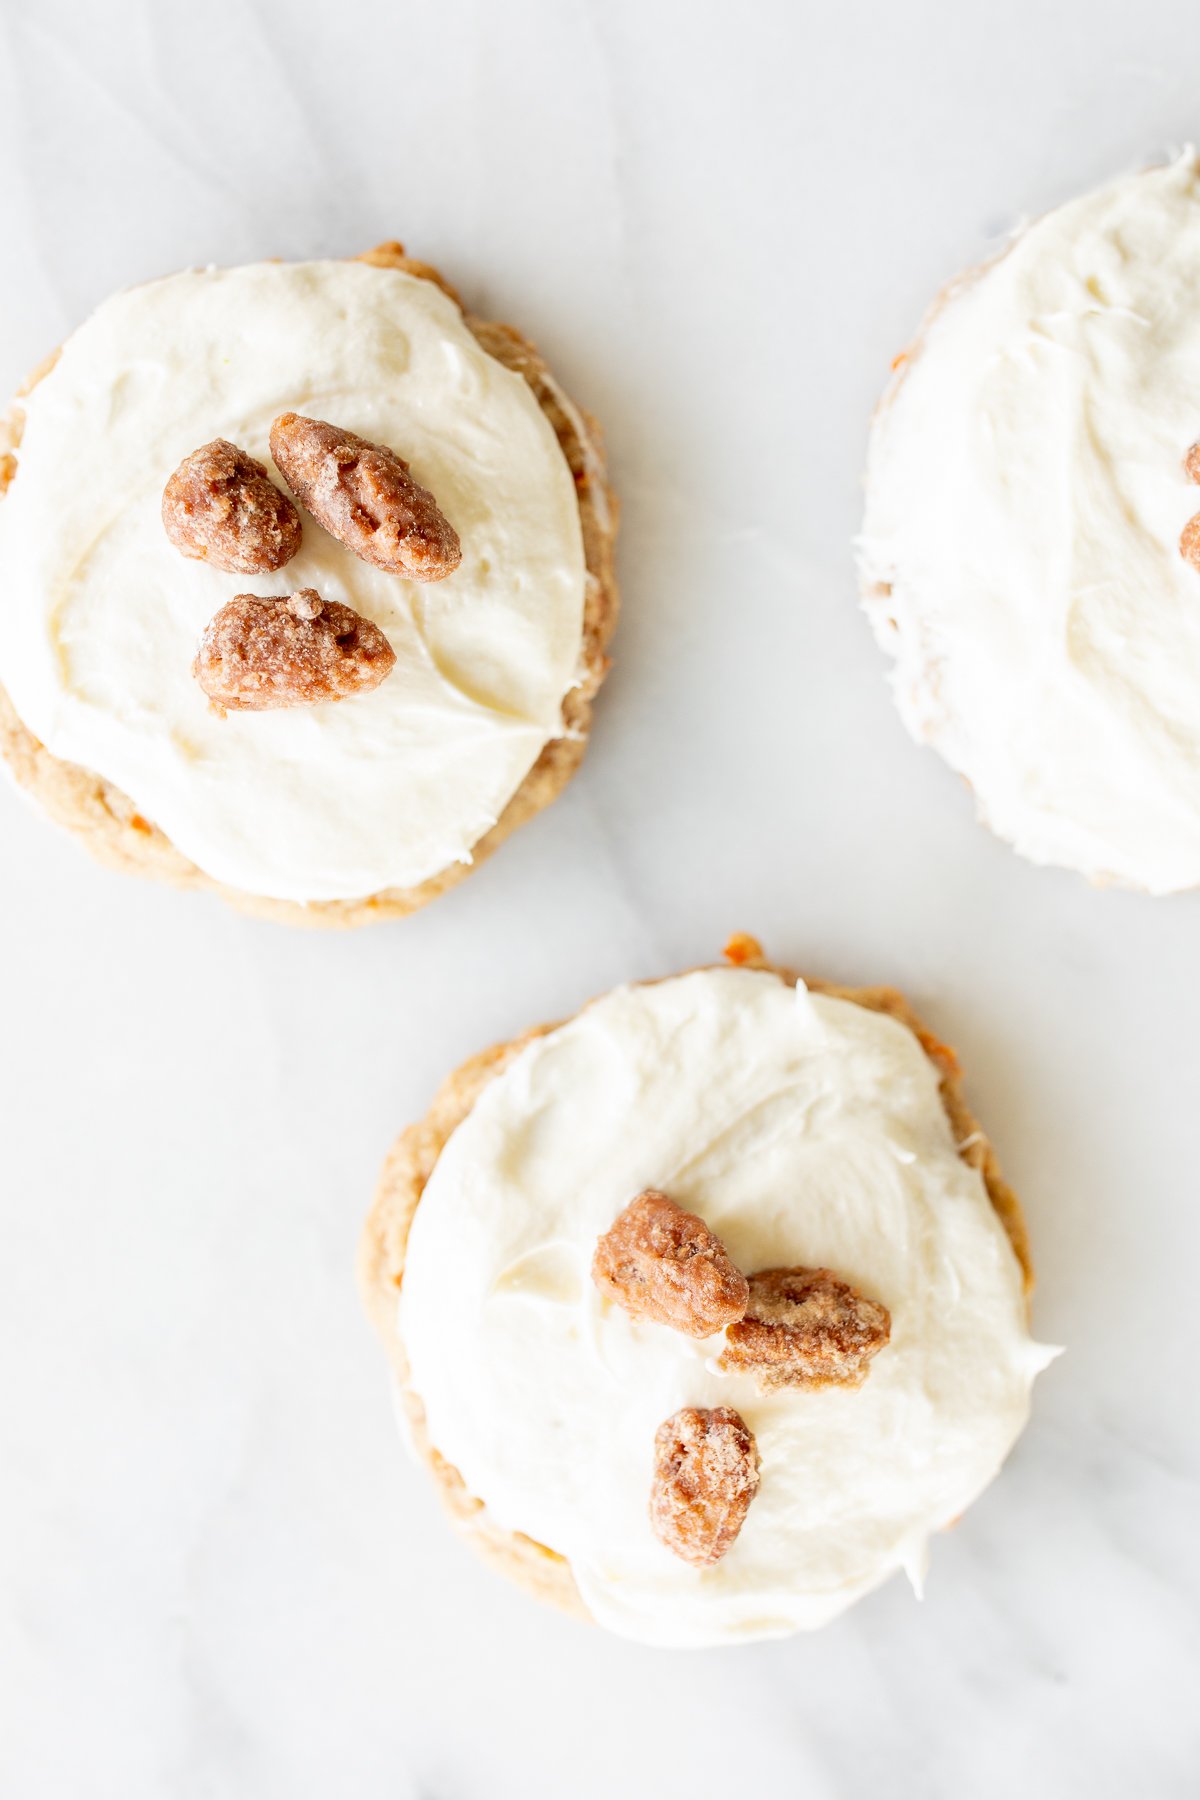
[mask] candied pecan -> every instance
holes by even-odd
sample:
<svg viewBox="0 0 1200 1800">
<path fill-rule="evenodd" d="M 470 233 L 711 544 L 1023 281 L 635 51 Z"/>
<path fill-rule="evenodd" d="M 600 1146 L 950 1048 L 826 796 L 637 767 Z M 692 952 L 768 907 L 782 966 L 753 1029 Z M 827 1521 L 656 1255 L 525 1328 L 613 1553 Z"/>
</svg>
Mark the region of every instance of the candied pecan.
<svg viewBox="0 0 1200 1800">
<path fill-rule="evenodd" d="M 748 1304 L 744 1318 L 730 1327 L 718 1366 L 725 1371 L 750 1371 L 764 1392 L 787 1386 L 818 1388 L 830 1385 L 859 1387 L 866 1378 L 872 1357 L 889 1341 L 891 1316 L 882 1304 L 866 1299 L 827 1268 L 771 1268 L 750 1276 Z"/>
<path fill-rule="evenodd" d="M 323 600 L 314 589 L 303 589 L 288 597 L 239 596 L 218 611 L 204 631 L 191 671 L 212 702 L 221 710 L 260 710 L 338 700 L 376 688 L 394 667 L 396 657 L 383 631 L 347 605 Z"/>
<path fill-rule="evenodd" d="M 655 1438 L 655 1461 L 649 1508 L 652 1527 L 659 1540 L 679 1558 L 698 1568 L 713 1565 L 727 1552 L 739 1533 L 759 1483 L 759 1458 L 754 1437 L 738 1412 L 728 1407 L 709 1409 L 683 1407 L 659 1426 Z"/>
<path fill-rule="evenodd" d="M 217 439 L 186 456 L 168 480 L 162 498 L 162 521 L 169 539 L 185 556 L 206 561 L 223 570 L 235 573 L 276 572 L 300 550 L 302 531 L 298 513 L 290 497 L 273 484 L 264 465 L 226 439 Z"/>
<path fill-rule="evenodd" d="M 592 1281 L 634 1317 L 645 1317 L 696 1338 L 707 1337 L 744 1314 L 748 1292 L 748 1281 L 733 1263 L 723 1245 L 698 1216 L 686 1211 L 658 1190 L 645 1190 L 626 1206 L 609 1230 L 599 1238 L 592 1262 Z"/>
<path fill-rule="evenodd" d="M 322 526 L 361 559 L 415 581 L 436 581 L 451 573 L 461 561 L 460 541 L 430 492 L 415 482 L 407 463 L 392 450 L 329 423 L 288 412 L 276 418 L 269 433 L 272 458 L 299 500 Z"/>
<path fill-rule="evenodd" d="M 937 1069 L 942 1079 L 953 1079 L 961 1074 L 961 1067 L 957 1053 L 953 1048 L 939 1040 L 933 1032 L 922 1026 L 915 1026 L 915 1033 L 926 1055 Z"/>
<path fill-rule="evenodd" d="M 1200 513 L 1190 519 L 1182 531 L 1180 542 L 1180 554 L 1195 568 L 1200 570 Z"/>
</svg>

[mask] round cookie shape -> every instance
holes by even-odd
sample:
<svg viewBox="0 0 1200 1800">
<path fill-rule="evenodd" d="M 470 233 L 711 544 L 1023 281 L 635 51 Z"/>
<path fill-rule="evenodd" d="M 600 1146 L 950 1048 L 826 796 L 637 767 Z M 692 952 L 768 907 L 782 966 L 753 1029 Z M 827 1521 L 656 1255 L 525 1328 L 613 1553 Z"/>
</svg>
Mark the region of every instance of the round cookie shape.
<svg viewBox="0 0 1200 1800">
<path fill-rule="evenodd" d="M 1181 552 L 1181 537 L 1200 500 L 1184 459 L 1200 437 L 1200 163 L 1191 151 L 1169 165 L 1118 181 L 1056 210 L 1024 230 L 998 259 L 952 284 L 933 307 L 912 349 L 899 360 L 872 427 L 860 561 L 865 605 L 880 642 L 897 661 L 892 680 L 898 708 L 912 736 L 935 747 L 971 784 L 982 820 L 1029 859 L 1160 895 L 1200 885 L 1200 569 Z"/>
<path fill-rule="evenodd" d="M 617 604 L 610 560 L 615 521 L 596 427 L 563 396 L 534 350 L 510 328 L 468 318 L 436 274 L 387 245 L 361 260 L 190 271 L 114 296 L 78 331 L 19 403 L 0 519 L 0 589 L 7 607 L 0 643 L 0 747 L 18 779 L 108 861 L 193 886 L 214 887 L 245 909 L 298 922 L 342 924 L 411 911 L 468 873 L 510 830 L 552 799 L 580 761 Z M 281 573 L 234 577 L 180 554 L 161 525 L 162 486 L 187 454 L 219 437 L 234 443 L 285 487 L 268 454 L 271 422 L 285 411 L 308 413 L 396 451 L 443 508 L 462 540 L 462 562 L 444 580 L 419 583 L 363 560 L 305 513 L 302 547 Z M 287 587 L 351 608 L 386 635 L 397 664 L 375 691 L 324 704 L 220 717 L 190 673 L 203 628 L 238 591 L 278 596 Z"/>
<path fill-rule="evenodd" d="M 1049 1358 L 1027 1331 L 1027 1253 L 1019 1209 L 959 1096 L 951 1060 L 890 991 L 827 991 L 766 967 L 706 970 L 605 995 L 572 1020 L 486 1054 L 451 1078 L 426 1121 L 398 1140 L 367 1228 L 362 1263 L 367 1300 L 392 1358 L 414 1433 L 472 1544 L 540 1594 L 644 1643 L 691 1645 L 739 1642 L 821 1626 L 900 1567 L 919 1580 L 930 1533 L 952 1522 L 994 1475 L 1027 1419 L 1032 1380 Z M 701 1341 L 617 1306 L 589 1276 L 597 1240 L 636 1193 L 658 1188 L 705 1221 L 743 1271 L 824 1265 L 889 1310 L 892 1334 L 859 1387 L 768 1388 L 746 1370 L 721 1370 L 722 1333 Z M 758 1446 L 759 1483 L 735 1542 L 710 1568 L 688 1567 L 656 1538 L 647 1513 L 657 1428 L 687 1408 L 734 1410 Z"/>
</svg>

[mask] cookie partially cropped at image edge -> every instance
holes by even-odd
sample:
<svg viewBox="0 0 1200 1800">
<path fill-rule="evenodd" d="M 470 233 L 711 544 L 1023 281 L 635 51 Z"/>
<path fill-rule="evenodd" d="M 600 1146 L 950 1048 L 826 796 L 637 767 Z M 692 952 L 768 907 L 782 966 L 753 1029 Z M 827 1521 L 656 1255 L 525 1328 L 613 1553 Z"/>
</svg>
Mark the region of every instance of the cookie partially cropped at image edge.
<svg viewBox="0 0 1200 1800">
<path fill-rule="evenodd" d="M 213 888 L 242 909 L 297 923 L 342 925 L 408 913 L 443 892 L 556 795 L 580 763 L 618 606 L 611 561 L 616 518 L 597 424 L 564 394 L 534 347 L 512 328 L 471 317 L 439 274 L 390 243 L 358 259 L 187 271 L 119 294 L 102 305 L 22 391 L 0 444 L 0 750 L 20 784 L 107 863 L 189 887 Z"/>
<path fill-rule="evenodd" d="M 956 1062 L 892 989 L 838 989 L 767 965 L 753 940 L 735 940 L 728 953 L 737 963 L 614 990 L 564 1024 L 540 1027 L 461 1066 L 389 1155 L 364 1237 L 360 1268 L 369 1311 L 388 1351 L 405 1428 L 469 1543 L 528 1590 L 628 1637 L 661 1645 L 712 1645 L 776 1636 L 825 1624 L 899 1568 L 920 1586 L 930 1534 L 953 1523 L 993 1477 L 1028 1419 L 1032 1381 L 1053 1355 L 1029 1336 L 1031 1269 L 1022 1214 L 962 1096 Z"/>
<path fill-rule="evenodd" d="M 898 358 L 871 433 L 861 563 L 866 609 L 882 646 L 895 658 L 894 692 L 904 723 L 967 779 L 983 821 L 1027 858 L 1160 895 L 1200 885 L 1200 409 L 1200 162 L 1191 150 L 1168 165 L 1122 179 L 1056 210 L 1020 232 L 1002 255 L 951 284 L 936 302 L 910 351 Z"/>
</svg>

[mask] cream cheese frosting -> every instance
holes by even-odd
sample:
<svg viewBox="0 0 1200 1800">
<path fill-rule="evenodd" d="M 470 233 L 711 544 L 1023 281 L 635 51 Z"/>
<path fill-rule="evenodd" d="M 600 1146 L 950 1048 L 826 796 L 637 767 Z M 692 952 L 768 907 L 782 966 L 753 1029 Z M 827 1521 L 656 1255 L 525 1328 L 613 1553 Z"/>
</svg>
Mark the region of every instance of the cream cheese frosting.
<svg viewBox="0 0 1200 1800">
<path fill-rule="evenodd" d="M 992 1478 L 1027 1419 L 1032 1381 L 1052 1354 L 1030 1340 L 1020 1267 L 980 1176 L 959 1157 L 932 1067 L 910 1030 L 887 1016 L 748 970 L 705 970 L 659 983 L 618 989 L 522 1051 L 486 1088 L 442 1150 L 413 1219 L 397 1316 L 413 1391 L 423 1405 L 429 1438 L 501 1529 L 523 1532 L 567 1558 L 586 1606 L 600 1623 L 628 1637 L 663 1645 L 712 1645 L 821 1626 L 899 1567 L 919 1582 L 930 1533 L 952 1521 Z M 629 1315 L 601 1296 L 588 1275 L 597 1238 L 638 1190 L 656 1185 L 706 1220 L 744 1271 L 779 1265 L 827 1265 L 891 1311 L 892 1333 L 861 1389 L 759 1393 L 751 1376 L 718 1370 L 721 1336 L 700 1342 Z M 762 1481 L 739 1537 L 721 1561 L 702 1572 L 679 1561 L 653 1535 L 647 1513 L 656 1426 L 682 1406 L 734 1406 L 758 1439 Z"/>
<path fill-rule="evenodd" d="M 882 644 L 895 656 L 894 692 L 906 725 L 968 778 L 985 821 L 1027 857 L 1162 894 L 1200 884 L 1200 573 L 1179 555 L 1180 532 L 1200 500 L 1182 469 L 1184 454 L 1200 436 L 1200 163 L 1190 150 L 1169 165 L 1123 179 L 1058 209 L 1023 231 L 1001 258 L 953 287 L 935 308 L 879 409 L 871 437 L 861 558 L 868 612 Z"/>
<path fill-rule="evenodd" d="M 561 725 L 561 702 L 579 674 L 586 573 L 575 483 L 553 432 L 528 384 L 481 349 L 452 301 L 430 281 L 348 260 L 189 271 L 122 293 L 105 303 L 72 337 L 27 400 L 17 474 L 0 509 L 0 587 L 5 607 L 0 676 L 25 724 L 54 754 L 111 780 L 208 875 L 246 892 L 302 902 L 364 897 L 386 887 L 411 887 L 470 855 Z M 327 419 L 400 451 L 460 534 L 464 560 L 446 580 L 420 587 L 360 561 L 305 514 L 301 553 L 275 575 L 232 576 L 179 555 L 159 519 L 163 484 L 184 455 L 219 435 L 268 464 L 269 425 L 285 409 Z M 235 592 L 285 593 L 305 586 L 353 607 L 385 630 L 397 667 L 376 691 L 347 702 L 220 718 L 189 672 L 203 626 Z"/>
</svg>

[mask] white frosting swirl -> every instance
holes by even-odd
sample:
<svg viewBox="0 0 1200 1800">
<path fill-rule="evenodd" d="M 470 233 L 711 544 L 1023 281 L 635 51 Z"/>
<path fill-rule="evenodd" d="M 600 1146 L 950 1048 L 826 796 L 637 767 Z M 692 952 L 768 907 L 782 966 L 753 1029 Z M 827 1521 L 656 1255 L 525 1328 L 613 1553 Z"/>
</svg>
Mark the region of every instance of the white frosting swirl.
<svg viewBox="0 0 1200 1800">
<path fill-rule="evenodd" d="M 6 601 L 0 676 L 25 724 L 55 753 L 111 779 L 206 873 L 244 891 L 299 901 L 363 897 L 386 886 L 412 886 L 471 854 L 553 735 L 580 660 L 585 571 L 577 497 L 567 462 L 528 384 L 482 351 L 453 303 L 430 282 L 350 261 L 185 272 L 114 297 L 69 339 L 56 366 L 29 396 L 17 475 L 0 511 L 0 589 Z M 221 435 L 267 463 L 269 424 L 284 409 L 326 418 L 400 451 L 462 537 L 463 564 L 445 581 L 419 587 L 360 561 L 305 515 L 302 552 L 276 575 L 235 577 L 180 557 L 159 519 L 163 483 L 185 454 Z M 217 718 L 189 671 L 203 625 L 234 592 L 284 593 L 306 585 L 352 606 L 384 628 L 398 661 L 377 691 L 342 703 Z"/>
<path fill-rule="evenodd" d="M 524 1532 L 567 1557 L 585 1602 L 600 1623 L 644 1642 L 696 1646 L 775 1635 L 824 1623 L 900 1566 L 919 1576 L 929 1533 L 953 1520 L 991 1479 L 1027 1419 L 1031 1383 L 1050 1355 L 1029 1339 L 1020 1268 L 979 1175 L 958 1156 L 931 1064 L 905 1026 L 849 1002 L 810 994 L 761 971 L 705 970 L 653 985 L 618 989 L 524 1051 L 484 1092 L 442 1151 L 413 1220 L 397 1320 L 432 1441 L 501 1528 Z M 635 1321 L 599 1295 L 588 1275 L 596 1238 L 644 1186 L 660 1186 L 711 1224 L 742 1268 L 826 1264 L 891 1309 L 892 1335 L 861 1389 L 759 1394 L 751 1377 L 716 1370 L 721 1337 L 698 1343 L 662 1326 Z M 738 1540 L 718 1564 L 701 1572 L 680 1562 L 653 1536 L 647 1516 L 655 1427 L 679 1406 L 733 1405 L 757 1436 L 763 1477 Z"/>
<path fill-rule="evenodd" d="M 1052 213 L 1023 232 L 1002 259 L 950 290 L 885 399 L 872 434 L 861 558 L 870 616 L 882 643 L 896 657 L 895 694 L 906 725 L 968 778 L 986 821 L 1027 857 L 1163 893 L 1200 884 L 1200 574 L 1179 555 L 1180 529 L 1200 507 L 1200 492 L 1182 473 L 1183 454 L 1200 436 L 1200 164 L 1190 151 L 1171 165 L 1118 181 Z"/>
</svg>

